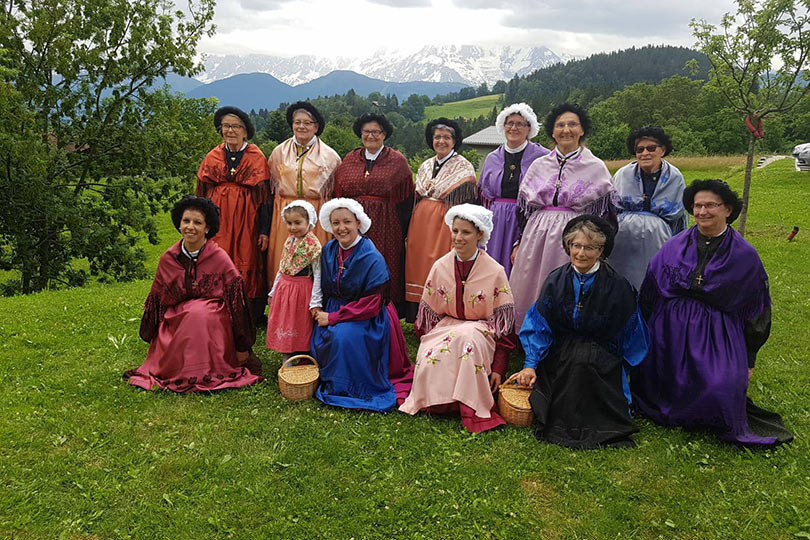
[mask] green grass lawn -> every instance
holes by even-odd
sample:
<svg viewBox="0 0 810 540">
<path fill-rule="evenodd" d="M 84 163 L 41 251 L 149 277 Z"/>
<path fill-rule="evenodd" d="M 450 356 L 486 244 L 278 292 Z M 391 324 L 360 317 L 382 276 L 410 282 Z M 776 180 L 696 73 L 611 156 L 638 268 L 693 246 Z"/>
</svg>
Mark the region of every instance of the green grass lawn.
<svg viewBox="0 0 810 540">
<path fill-rule="evenodd" d="M 38 539 L 201 538 L 408 538 L 448 539 L 611 538 L 810 538 L 810 376 L 808 371 L 810 303 L 808 269 L 810 173 L 795 173 L 790 159 L 755 172 L 749 231 L 770 275 L 774 307 L 773 335 L 760 354 L 750 394 L 762 406 L 780 411 L 797 441 L 783 448 L 753 452 L 725 444 L 704 433 L 690 433 L 638 421 L 637 449 L 573 451 L 537 442 L 529 429 L 510 426 L 483 435 L 468 435 L 458 420 L 337 410 L 312 401 L 289 403 L 280 396 L 275 378 L 280 357 L 264 349 L 262 332 L 257 349 L 269 379 L 254 387 L 205 395 L 177 395 L 167 392 L 145 392 L 126 385 L 119 374 L 142 363 L 148 346 L 136 337 L 149 281 L 91 287 L 0 299 L 0 521 L 0 538 Z M 736 165 L 692 161 L 685 177 L 722 177 L 741 188 L 742 157 Z M 786 236 L 795 224 L 803 229 L 794 242 L 786 243 Z M 161 231 L 166 247 L 176 236 L 170 225 Z M 416 344 L 410 327 L 405 328 L 413 356 Z"/>
<path fill-rule="evenodd" d="M 489 114 L 493 107 L 497 106 L 502 97 L 502 93 L 494 95 L 484 96 L 462 101 L 448 103 L 441 105 L 433 105 L 425 107 L 425 119 L 429 121 L 439 117 L 456 118 L 462 117 L 470 119 Z"/>
</svg>

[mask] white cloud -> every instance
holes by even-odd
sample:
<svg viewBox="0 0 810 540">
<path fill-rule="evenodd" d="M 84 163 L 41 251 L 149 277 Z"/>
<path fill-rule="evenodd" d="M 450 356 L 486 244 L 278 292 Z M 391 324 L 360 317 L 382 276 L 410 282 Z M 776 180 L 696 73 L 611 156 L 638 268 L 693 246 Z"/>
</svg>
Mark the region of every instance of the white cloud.
<svg viewBox="0 0 810 540">
<path fill-rule="evenodd" d="M 215 18 L 217 34 L 202 41 L 201 52 L 220 54 L 260 53 L 287 56 L 310 54 L 322 57 L 369 57 L 382 48 L 393 51 L 412 52 L 424 46 L 448 44 L 545 46 L 558 53 L 584 55 L 653 43 L 692 46 L 695 41 L 688 26 L 691 18 L 702 18 L 718 23 L 723 13 L 733 9 L 732 0 L 720 0 L 714 3 L 703 0 L 682 0 L 678 2 L 571 0 L 567 2 L 542 0 L 342 0 L 219 0 Z"/>
</svg>

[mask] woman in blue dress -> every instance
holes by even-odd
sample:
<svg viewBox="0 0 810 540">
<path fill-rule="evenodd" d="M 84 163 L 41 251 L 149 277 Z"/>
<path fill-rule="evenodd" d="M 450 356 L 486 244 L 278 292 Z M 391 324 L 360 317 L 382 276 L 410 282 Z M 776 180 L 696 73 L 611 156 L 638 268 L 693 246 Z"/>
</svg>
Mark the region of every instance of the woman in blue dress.
<svg viewBox="0 0 810 540">
<path fill-rule="evenodd" d="M 682 198 L 685 187 L 684 177 L 677 168 L 664 159 L 673 149 L 670 137 L 659 127 L 645 126 L 630 133 L 627 140 L 628 151 L 637 159 L 619 169 L 613 177 L 618 215 L 618 231 L 616 237 L 616 246 L 610 257 L 610 264 L 639 291 L 650 260 L 667 240 L 686 228 L 686 218 Z"/>
<path fill-rule="evenodd" d="M 371 240 L 362 235 L 372 226 L 360 203 L 352 199 L 338 198 L 325 202 L 320 211 L 320 221 L 325 230 L 335 236 L 323 248 L 321 259 L 321 282 L 322 298 L 313 298 L 310 305 L 317 324 L 313 333 L 311 347 L 320 368 L 321 383 L 315 394 L 318 399 L 329 405 L 384 412 L 391 409 L 409 394 L 414 371 L 408 359 L 407 350 L 395 308 L 390 301 L 390 275 L 384 259 Z"/>
</svg>

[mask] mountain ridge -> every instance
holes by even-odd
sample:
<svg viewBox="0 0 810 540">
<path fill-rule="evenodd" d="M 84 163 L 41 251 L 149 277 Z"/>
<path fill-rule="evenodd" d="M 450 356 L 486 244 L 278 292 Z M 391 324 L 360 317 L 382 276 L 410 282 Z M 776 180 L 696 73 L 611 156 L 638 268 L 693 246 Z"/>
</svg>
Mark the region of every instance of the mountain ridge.
<svg viewBox="0 0 810 540">
<path fill-rule="evenodd" d="M 323 58 L 312 55 L 300 55 L 288 57 L 260 54 L 238 55 L 210 55 L 204 60 L 205 72 L 197 78 L 205 84 L 241 73 L 266 73 L 294 87 L 315 80 L 332 72 L 348 70 L 366 76 L 391 82 L 449 82 L 475 86 L 485 83 L 490 86 L 499 80 L 509 80 L 515 75 L 526 75 L 538 69 L 570 60 L 570 56 L 557 54 L 544 46 L 529 47 L 503 46 L 484 47 L 469 45 L 433 45 L 424 47 L 414 53 L 404 53 L 382 49 L 367 58 Z"/>
</svg>

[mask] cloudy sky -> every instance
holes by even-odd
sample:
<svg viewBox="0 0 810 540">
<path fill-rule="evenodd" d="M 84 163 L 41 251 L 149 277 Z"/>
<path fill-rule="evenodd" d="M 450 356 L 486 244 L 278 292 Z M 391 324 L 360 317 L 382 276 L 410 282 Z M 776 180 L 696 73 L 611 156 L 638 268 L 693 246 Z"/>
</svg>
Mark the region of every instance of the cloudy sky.
<svg viewBox="0 0 810 540">
<path fill-rule="evenodd" d="M 201 52 L 216 54 L 243 54 L 252 52 L 288 56 L 308 54 L 330 57 L 365 57 L 380 49 L 411 52 L 429 44 L 546 46 L 555 52 L 582 55 L 653 43 L 692 46 L 694 42 L 688 24 L 692 18 L 702 18 L 716 24 L 724 13 L 733 10 L 733 0 L 571 0 L 567 2 L 548 0 L 219 0 L 216 9 L 217 34 L 201 43 Z"/>
</svg>

